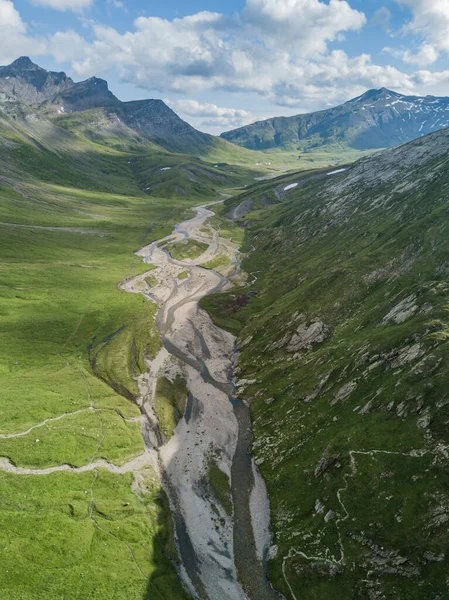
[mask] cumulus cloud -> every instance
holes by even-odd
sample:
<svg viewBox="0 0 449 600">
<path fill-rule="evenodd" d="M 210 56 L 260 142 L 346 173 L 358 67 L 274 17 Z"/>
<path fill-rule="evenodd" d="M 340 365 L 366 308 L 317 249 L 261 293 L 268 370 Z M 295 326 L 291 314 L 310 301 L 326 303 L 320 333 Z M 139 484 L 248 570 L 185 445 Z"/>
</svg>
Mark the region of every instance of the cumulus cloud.
<svg viewBox="0 0 449 600">
<path fill-rule="evenodd" d="M 64 32 L 57 32 L 46 40 L 46 52 L 54 57 L 56 61 L 60 63 L 69 62 L 72 60 L 74 56 L 78 56 L 84 52 L 86 43 L 84 39 L 77 33 L 71 30 Z"/>
<path fill-rule="evenodd" d="M 15 6 L 11 0 L 0 0 L 0 64 L 6 64 L 11 62 L 19 56 L 24 54 L 33 52 L 39 55 L 45 51 L 45 44 L 40 40 L 31 38 L 27 36 L 27 28 Z"/>
<path fill-rule="evenodd" d="M 111 27 L 92 23 L 87 37 L 72 31 L 58 32 L 44 39 L 31 36 L 11 0 L 0 0 L 1 37 L 0 42 L 0 62 L 7 63 L 23 54 L 37 55 L 48 54 L 61 63 L 70 61 L 76 77 L 104 76 L 112 69 L 124 81 L 159 94 L 173 93 L 191 95 L 207 90 L 211 92 L 244 92 L 258 95 L 270 104 L 298 111 L 314 110 L 339 103 L 364 92 L 368 88 L 385 86 L 407 93 L 434 93 L 449 80 L 448 71 L 435 72 L 424 68 L 434 62 L 445 49 L 447 25 L 443 35 L 433 31 L 432 23 L 449 15 L 449 0 L 395 0 L 411 8 L 413 18 L 405 28 L 419 36 L 421 45 L 416 52 L 394 50 L 395 55 L 421 68 L 414 73 L 405 73 L 392 66 L 375 64 L 369 54 L 350 56 L 338 46 L 346 32 L 360 30 L 366 21 L 365 16 L 344 0 L 247 0 L 244 10 L 231 16 L 209 11 L 171 20 L 154 17 L 139 17 L 131 30 L 121 33 Z M 175 108 L 199 124 L 212 123 L 223 128 L 237 126 L 252 118 L 243 111 L 189 101 Z M 34 0 L 67 9 L 89 4 L 90 0 Z"/>
<path fill-rule="evenodd" d="M 345 32 L 360 29 L 365 21 L 365 15 L 351 8 L 345 0 L 330 0 L 329 4 L 316 0 L 248 0 L 243 13 L 230 17 L 214 12 L 204 11 L 191 16 L 172 20 L 150 17 L 136 19 L 134 31 L 121 34 L 111 28 L 100 26 L 94 28 L 95 40 L 86 50 L 84 57 L 74 62 L 74 68 L 79 76 L 89 76 L 99 69 L 116 64 L 123 79 L 150 89 L 155 87 L 162 92 L 175 92 L 194 93 L 207 88 L 248 91 L 264 94 L 272 93 L 274 80 L 295 75 L 296 66 L 311 58 L 326 55 L 328 42 L 334 41 Z"/>
<path fill-rule="evenodd" d="M 32 3 L 38 6 L 46 7 L 61 11 L 79 11 L 92 5 L 95 0 L 32 0 Z"/>
<path fill-rule="evenodd" d="M 395 0 L 401 5 L 408 7 L 412 13 L 412 20 L 404 26 L 403 31 L 409 33 L 417 35 L 423 39 L 428 45 L 432 45 L 435 50 L 449 52 L 449 0 Z"/>
<path fill-rule="evenodd" d="M 408 64 L 416 65 L 421 67 L 430 65 L 436 62 L 439 57 L 439 53 L 435 48 L 435 47 L 429 44 L 423 44 L 416 52 L 412 52 L 409 50 L 404 50 L 392 48 L 385 48 L 384 50 L 394 56 L 401 59 L 403 61 Z"/>
<path fill-rule="evenodd" d="M 5 29 L 10 29 L 22 33 L 26 32 L 26 27 L 21 18 L 19 12 L 15 8 L 14 4 L 9 0 L 0 0 L 0 21 L 2 25 Z"/>
<path fill-rule="evenodd" d="M 421 43 L 420 47 L 415 53 L 408 50 L 387 49 L 393 55 L 401 59 L 408 64 L 417 65 L 422 67 L 430 65 L 436 62 L 442 53 L 449 53 L 449 0 L 396 0 L 396 2 L 402 6 L 407 7 L 411 12 L 412 16 L 411 20 L 402 27 L 402 33 L 416 36 Z"/>
<path fill-rule="evenodd" d="M 432 72 L 420 71 L 414 74 L 406 74 L 391 66 L 376 65 L 368 54 L 350 57 L 343 50 L 329 49 L 329 43 L 337 43 L 347 31 L 360 31 L 366 21 L 364 14 L 354 9 L 345 0 L 247 0 L 245 8 L 239 13 L 231 16 L 209 11 L 171 20 L 154 17 L 140 17 L 135 21 L 133 30 L 121 33 L 110 27 L 94 25 L 90 43 L 74 39 L 76 60 L 71 65 L 78 77 L 87 77 L 114 69 L 123 81 L 161 93 L 179 93 L 192 95 L 206 90 L 217 91 L 255 93 L 278 105 L 306 110 L 338 103 L 371 87 L 390 87 L 406 92 L 417 92 L 416 87 L 424 81 L 433 82 L 445 80 L 445 74 L 436 76 Z M 430 43 L 417 53 L 400 54 L 404 60 L 422 67 L 432 63 L 436 56 Z M 213 115 L 210 119 L 238 119 L 229 115 Z M 420 0 L 400 0 L 417 5 Z"/>
<path fill-rule="evenodd" d="M 351 8 L 347 1 L 341 0 L 330 0 L 329 4 L 316 0 L 247 0 L 242 16 L 243 22 L 256 32 L 262 34 L 261 38 L 264 43 L 295 49 L 303 55 L 318 52 L 326 52 L 328 41 L 333 41 L 345 31 L 358 30 L 367 22 L 364 14 Z"/>
<path fill-rule="evenodd" d="M 210 131 L 222 131 L 227 129 L 236 128 L 252 122 L 255 120 L 252 114 L 246 110 L 240 109 L 222 107 L 209 103 L 201 103 L 195 100 L 190 99 L 170 100 L 168 99 L 164 101 L 182 117 L 194 122 L 200 128 L 204 128 Z"/>
<path fill-rule="evenodd" d="M 166 102 L 171 104 L 177 110 L 187 115 L 191 116 L 214 117 L 239 118 L 241 119 L 250 117 L 250 113 L 241 109 L 218 107 L 217 105 L 209 103 L 201 103 L 195 100 L 185 99 L 179 100 L 166 100 Z"/>
</svg>

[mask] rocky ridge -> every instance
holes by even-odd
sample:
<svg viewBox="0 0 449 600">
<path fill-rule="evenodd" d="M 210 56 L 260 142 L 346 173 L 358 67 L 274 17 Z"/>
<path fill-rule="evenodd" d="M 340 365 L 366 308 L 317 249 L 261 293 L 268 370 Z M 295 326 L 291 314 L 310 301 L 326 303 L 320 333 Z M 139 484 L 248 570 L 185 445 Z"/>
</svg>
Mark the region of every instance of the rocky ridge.
<svg viewBox="0 0 449 600">
<path fill-rule="evenodd" d="M 370 90 L 358 97 L 331 109 L 289 117 L 278 117 L 259 122 L 222 134 L 223 138 L 235 144 L 256 150 L 276 148 L 306 152 L 323 147 L 342 144 L 355 150 L 371 150 L 396 146 L 449 126 L 449 97 L 423 97 L 403 95 L 385 88 Z"/>
<path fill-rule="evenodd" d="M 48 71 L 35 64 L 27 57 L 21 57 L 8 66 L 0 67 L 0 103 L 20 103 L 30 106 L 46 115 L 62 118 L 72 113 L 80 113 L 97 109 L 97 113 L 90 112 L 88 120 L 98 125 L 106 119 L 108 130 L 112 126 L 117 130 L 128 129 L 146 139 L 172 152 L 182 152 L 190 154 L 202 154 L 214 147 L 218 141 L 213 136 L 200 132 L 184 121 L 161 100 L 151 99 L 138 101 L 122 102 L 110 91 L 105 80 L 94 77 L 81 82 L 75 82 L 64 73 Z"/>
</svg>

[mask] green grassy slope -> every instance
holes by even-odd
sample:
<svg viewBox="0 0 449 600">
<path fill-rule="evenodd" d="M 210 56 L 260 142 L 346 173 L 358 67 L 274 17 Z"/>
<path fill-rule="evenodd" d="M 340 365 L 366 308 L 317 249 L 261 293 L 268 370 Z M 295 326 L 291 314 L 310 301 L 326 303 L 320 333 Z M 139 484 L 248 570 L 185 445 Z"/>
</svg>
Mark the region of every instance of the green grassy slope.
<svg viewBox="0 0 449 600">
<path fill-rule="evenodd" d="M 126 153 L 70 134 L 66 137 L 50 123 L 31 114 L 31 120 L 3 116 L 0 122 L 0 456 L 18 467 L 38 469 L 62 465 L 84 466 L 101 458 L 120 466 L 143 452 L 143 442 L 138 421 L 139 412 L 132 399 L 137 393 L 135 377 L 143 368 L 143 355 L 152 356 L 160 346 L 154 326 L 155 306 L 140 297 L 121 292 L 117 285 L 126 277 L 146 268 L 132 253 L 146 243 L 168 234 L 189 205 L 199 200 L 148 197 L 141 190 Z M 88 473 L 59 472 L 48 475 L 17 475 L 0 472 L 1 569 L 0 582 L 2 597 L 8 600 L 67 598 L 152 598 L 181 599 L 186 597 L 171 562 L 170 517 L 155 473 L 148 469 L 134 485 L 131 477 L 97 469 Z"/>
<path fill-rule="evenodd" d="M 242 265 L 251 275 L 247 289 L 205 299 L 204 306 L 212 311 L 220 325 L 230 323 L 239 336 L 240 355 L 236 375 L 245 382 L 238 390 L 251 404 L 255 433 L 254 454 L 269 488 L 276 555 L 269 564 L 272 583 L 290 599 L 404 599 L 428 600 L 447 597 L 449 495 L 447 474 L 449 361 L 448 356 L 448 263 L 449 247 L 447 179 L 449 134 L 444 131 L 408 145 L 359 162 L 344 173 L 329 176 L 292 175 L 281 184 L 299 183 L 272 206 L 265 206 L 264 197 L 280 190 L 280 182 L 263 184 L 247 193 L 253 198 L 253 210 L 240 219 L 246 223 L 245 251 L 253 250 Z M 228 214 L 246 198 L 230 199 L 222 214 Z"/>
<path fill-rule="evenodd" d="M 231 175 L 243 184 L 248 181 L 248 177 L 262 176 L 282 170 L 317 168 L 321 166 L 336 165 L 355 160 L 370 152 L 354 150 L 346 144 L 336 142 L 323 147 L 292 146 L 289 150 L 272 149 L 265 152 L 256 151 L 241 147 L 220 138 L 210 138 L 206 146 L 199 149 L 192 145 L 188 154 L 171 153 L 144 135 L 127 126 L 108 110 L 100 108 L 74 113 L 56 116 L 42 108 L 39 113 L 50 117 L 53 124 L 68 135 L 83 136 L 83 143 L 88 139 L 90 143 L 112 150 L 134 153 L 140 157 L 136 165 L 139 175 L 146 174 L 142 181 L 142 186 L 151 186 L 151 193 L 159 194 L 166 184 L 176 174 L 156 171 L 156 163 L 151 163 L 154 169 L 145 171 L 146 155 L 149 151 L 152 157 L 160 153 L 160 168 L 172 167 L 178 169 L 176 175 L 179 179 L 178 186 L 190 193 L 188 182 L 198 178 L 198 170 L 213 182 Z M 176 192 L 172 184 L 172 193 Z"/>
</svg>

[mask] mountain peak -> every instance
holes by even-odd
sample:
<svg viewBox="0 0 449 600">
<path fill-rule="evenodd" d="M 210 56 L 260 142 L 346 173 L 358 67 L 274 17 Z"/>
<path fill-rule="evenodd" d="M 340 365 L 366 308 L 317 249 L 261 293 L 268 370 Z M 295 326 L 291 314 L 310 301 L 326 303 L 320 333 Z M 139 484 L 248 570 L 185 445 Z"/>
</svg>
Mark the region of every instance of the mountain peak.
<svg viewBox="0 0 449 600">
<path fill-rule="evenodd" d="M 377 89 L 370 89 L 360 96 L 354 99 L 352 102 L 356 101 L 360 101 L 378 99 L 383 98 L 387 96 L 393 96 L 397 97 L 401 95 L 396 92 L 392 91 L 384 87 Z"/>
<path fill-rule="evenodd" d="M 86 83 L 91 83 L 96 85 L 100 85 L 108 87 L 108 84 L 106 80 L 99 78 L 95 76 L 92 76 L 86 80 Z"/>
<path fill-rule="evenodd" d="M 9 67 L 14 68 L 18 70 L 41 70 L 41 67 L 40 67 L 36 64 L 32 62 L 30 58 L 26 56 L 21 56 L 10 64 Z"/>
<path fill-rule="evenodd" d="M 263 150 L 280 147 L 290 151 L 297 151 L 305 154 L 316 148 L 345 143 L 353 150 L 369 150 L 396 146 L 443 128 L 449 127 L 449 98 L 440 98 L 409 96 L 382 87 L 378 89 L 370 89 L 363 94 L 339 106 L 313 113 L 298 115 L 281 119 L 269 119 L 222 134 L 223 139 L 250 149 Z"/>
<path fill-rule="evenodd" d="M 38 105 L 45 102 L 64 107 L 64 111 L 76 111 L 89 109 L 97 107 L 116 105 L 119 101 L 109 90 L 108 85 L 105 80 L 94 77 L 82 82 L 76 83 L 63 72 L 48 71 L 32 62 L 28 56 L 21 56 L 8 66 L 0 67 L 0 93 L 3 98 L 9 101 L 18 101 L 30 105 Z"/>
</svg>

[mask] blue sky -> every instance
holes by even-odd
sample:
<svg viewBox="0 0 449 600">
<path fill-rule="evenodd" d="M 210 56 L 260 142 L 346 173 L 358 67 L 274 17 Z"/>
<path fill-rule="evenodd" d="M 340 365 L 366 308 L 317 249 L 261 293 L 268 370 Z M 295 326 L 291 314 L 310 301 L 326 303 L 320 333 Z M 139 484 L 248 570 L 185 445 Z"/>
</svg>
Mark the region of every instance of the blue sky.
<svg viewBox="0 0 449 600">
<path fill-rule="evenodd" d="M 216 133 L 259 119 L 321 109 L 347 100 L 372 87 L 386 87 L 410 94 L 449 95 L 449 0 L 190 0 L 127 0 L 0 0 L 0 64 L 7 64 L 20 55 L 26 55 L 45 68 L 65 71 L 77 81 L 95 75 L 107 79 L 113 92 L 123 100 L 156 97 L 164 99 L 184 118 L 200 129 Z"/>
</svg>

